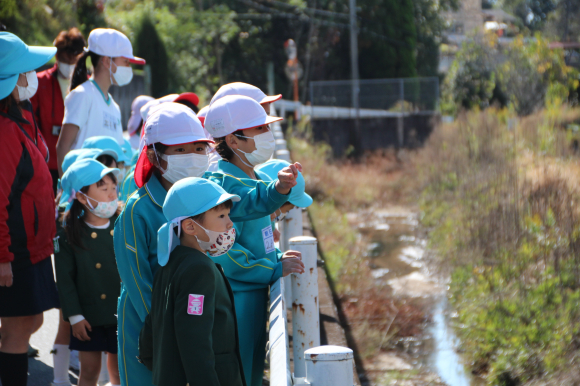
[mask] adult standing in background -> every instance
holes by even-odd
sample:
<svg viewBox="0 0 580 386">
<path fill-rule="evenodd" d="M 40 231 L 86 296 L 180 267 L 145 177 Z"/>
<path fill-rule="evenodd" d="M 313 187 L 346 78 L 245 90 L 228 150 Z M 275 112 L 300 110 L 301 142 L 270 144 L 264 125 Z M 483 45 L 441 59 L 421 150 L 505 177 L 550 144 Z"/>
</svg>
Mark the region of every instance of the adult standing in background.
<svg viewBox="0 0 580 386">
<path fill-rule="evenodd" d="M 61 31 L 53 43 L 57 49 L 55 66 L 37 74 L 38 80 L 38 91 L 31 100 L 34 109 L 35 117 L 49 149 L 50 157 L 48 165 L 53 179 L 53 190 L 56 194 L 57 183 L 59 178 L 57 162 L 56 147 L 59 136 L 64 115 L 64 101 L 69 91 L 70 82 L 74 68 L 86 44 L 85 40 L 78 28 L 74 27 L 67 31 Z"/>
<path fill-rule="evenodd" d="M 71 83 L 71 91 L 65 101 L 65 112 L 60 135 L 56 147 L 59 172 L 62 176 L 61 164 L 69 150 L 81 148 L 86 139 L 95 136 L 109 136 L 115 138 L 119 144 L 123 144 L 123 137 L 121 119 L 121 113 L 119 107 L 108 92 L 111 85 L 123 86 L 129 84 L 133 75 L 130 64 L 145 64 L 145 60 L 134 56 L 131 43 L 125 35 L 113 29 L 99 28 L 92 30 L 88 39 L 88 47 L 78 61 L 75 67 Z M 86 60 L 90 57 L 94 72 L 87 81 L 88 74 Z"/>
<path fill-rule="evenodd" d="M 56 47 L 29 47 L 15 35 L 7 32 L 0 32 L 0 161 L 2 168 L 0 175 L 0 322 L 2 326 L 2 338 L 0 348 L 0 380 L 4 386 L 26 386 L 28 366 L 27 350 L 31 334 L 41 326 L 43 319 L 43 312 L 59 306 L 50 256 L 53 252 L 53 240 L 56 231 L 54 195 L 52 191 L 52 179 L 47 165 L 49 150 L 35 121 L 30 99 L 36 92 L 38 79 L 34 70 L 49 61 L 56 54 Z"/>
</svg>

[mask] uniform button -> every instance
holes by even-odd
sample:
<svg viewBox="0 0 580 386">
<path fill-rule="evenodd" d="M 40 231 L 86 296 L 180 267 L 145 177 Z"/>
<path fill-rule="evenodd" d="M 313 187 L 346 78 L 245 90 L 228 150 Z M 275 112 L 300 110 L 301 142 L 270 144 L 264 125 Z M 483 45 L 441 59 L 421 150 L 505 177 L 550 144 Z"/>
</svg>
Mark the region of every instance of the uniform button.
<svg viewBox="0 0 580 386">
<path fill-rule="evenodd" d="M 111 236 L 115 235 L 114 234 L 114 230 L 111 230 L 110 233 Z"/>
<path fill-rule="evenodd" d="M 95 239 L 97 238 L 97 233 L 96 232 L 92 232 L 91 235 L 92 238 Z"/>
<path fill-rule="evenodd" d="M 106 298 L 106 294 L 102 294 L 101 297 L 102 300 L 105 300 Z"/>
<path fill-rule="evenodd" d="M 101 263 L 97 263 L 96 265 L 96 269 L 100 269 L 101 267 Z"/>
</svg>

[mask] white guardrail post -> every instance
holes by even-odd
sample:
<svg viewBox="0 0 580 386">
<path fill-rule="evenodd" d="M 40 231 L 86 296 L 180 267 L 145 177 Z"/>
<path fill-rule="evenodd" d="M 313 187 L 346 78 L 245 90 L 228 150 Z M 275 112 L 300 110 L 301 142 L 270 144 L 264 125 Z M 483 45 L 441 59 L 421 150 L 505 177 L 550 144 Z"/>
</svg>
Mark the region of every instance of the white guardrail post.
<svg viewBox="0 0 580 386">
<path fill-rule="evenodd" d="M 328 345 L 313 348 L 306 350 L 304 354 L 306 361 L 306 381 L 313 386 L 353 386 L 353 352 L 350 348 Z"/>
<path fill-rule="evenodd" d="M 279 278 L 274 284 L 270 286 L 270 304 L 269 327 L 269 352 L 270 376 L 270 386 L 292 386 L 292 377 L 290 369 L 289 347 L 289 343 L 287 331 L 287 313 L 284 292 L 284 281 L 289 281 L 288 278 Z"/>
<path fill-rule="evenodd" d="M 291 274 L 292 286 L 292 320 L 293 342 L 294 378 L 302 378 L 306 376 L 306 369 L 304 352 L 309 349 L 320 345 L 319 307 L 318 298 L 317 244 L 316 238 L 305 236 L 300 236 L 289 239 L 289 245 L 290 249 L 301 252 L 302 256 L 302 260 L 305 266 L 305 272 L 299 275 Z"/>
</svg>

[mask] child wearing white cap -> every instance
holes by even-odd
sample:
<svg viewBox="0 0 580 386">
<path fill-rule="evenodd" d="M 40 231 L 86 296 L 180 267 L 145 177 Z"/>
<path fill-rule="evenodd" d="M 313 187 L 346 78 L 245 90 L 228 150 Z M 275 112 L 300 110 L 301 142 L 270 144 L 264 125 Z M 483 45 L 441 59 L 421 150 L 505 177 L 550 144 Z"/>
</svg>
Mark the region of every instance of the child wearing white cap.
<svg viewBox="0 0 580 386">
<path fill-rule="evenodd" d="M 146 104 L 154 99 L 153 97 L 144 95 L 142 95 L 135 98 L 132 103 L 131 108 L 131 115 L 128 122 L 127 126 L 127 130 L 129 135 L 129 141 L 133 149 L 139 149 L 139 145 L 140 141 L 142 125 L 143 125 L 143 120 L 140 113 L 140 109 Z"/>
<path fill-rule="evenodd" d="M 233 290 L 240 341 L 240 348 L 245 379 L 248 386 L 257 386 L 262 384 L 265 357 L 268 287 L 281 277 L 294 273 L 302 273 L 305 268 L 297 251 L 288 251 L 284 254 L 275 248 L 271 223 L 270 214 L 277 211 L 279 207 L 261 217 L 242 221 L 233 219 L 237 238 L 236 243 L 226 255 L 211 257 L 215 262 L 221 264 Z M 236 194 L 238 186 L 253 181 L 259 184 L 267 184 L 271 177 L 254 169 L 272 156 L 274 149 L 274 139 L 268 125 L 283 118 L 268 116 L 261 105 L 249 96 L 229 95 L 216 100 L 211 104 L 205 120 L 206 128 L 217 143 L 216 149 L 223 159 L 218 162 L 218 171 L 214 173 L 206 173 L 206 177 L 220 185 L 229 193 Z M 301 168 L 300 164 L 292 164 L 280 169 L 291 171 L 296 179 Z M 238 185 L 226 183 L 233 178 L 240 179 Z"/>
<path fill-rule="evenodd" d="M 249 84 L 241 82 L 233 82 L 220 87 L 210 102 L 210 105 L 222 97 L 229 95 L 243 95 L 252 98 L 262 106 L 268 115 L 270 114 L 270 104 L 282 98 L 281 94 L 270 96 L 267 95 L 261 90 L 259 88 Z"/>
<path fill-rule="evenodd" d="M 128 38 L 120 32 L 113 29 L 98 28 L 91 31 L 88 40 L 88 48 L 76 64 L 71 82 L 71 91 L 65 101 L 65 113 L 62 127 L 57 144 L 57 163 L 61 174 L 60 166 L 68 150 L 80 148 L 85 140 L 90 137 L 100 135 L 106 135 L 115 138 L 119 144 L 123 144 L 123 137 L 121 121 L 121 115 L 119 107 L 108 92 L 111 85 L 123 86 L 130 83 L 133 75 L 130 64 L 145 64 L 145 60 L 134 56 L 132 46 Z M 85 60 L 90 57 L 94 70 L 93 75 L 89 79 Z"/>
<path fill-rule="evenodd" d="M 157 252 L 157 231 L 167 221 L 162 210 L 168 190 L 179 180 L 189 177 L 201 177 L 208 165 L 207 144 L 213 142 L 206 137 L 199 121 L 191 109 L 176 103 L 163 103 L 148 112 L 142 140 L 143 147 L 134 170 L 134 178 L 139 189 L 128 198 L 126 205 L 115 226 L 115 251 L 120 275 L 123 281 L 118 311 L 121 385 L 133 385 L 146 386 L 152 384 L 151 373 L 135 359 L 138 354 L 138 335 L 145 319 L 151 309 L 151 290 L 154 276 L 159 267 Z M 284 182 L 276 181 L 268 185 L 259 185 L 249 181 L 241 195 L 242 200 L 234 204 L 230 216 L 242 219 L 260 217 L 272 213 L 286 201 L 291 188 L 296 182 L 294 176 L 286 171 L 279 173 Z"/>
</svg>

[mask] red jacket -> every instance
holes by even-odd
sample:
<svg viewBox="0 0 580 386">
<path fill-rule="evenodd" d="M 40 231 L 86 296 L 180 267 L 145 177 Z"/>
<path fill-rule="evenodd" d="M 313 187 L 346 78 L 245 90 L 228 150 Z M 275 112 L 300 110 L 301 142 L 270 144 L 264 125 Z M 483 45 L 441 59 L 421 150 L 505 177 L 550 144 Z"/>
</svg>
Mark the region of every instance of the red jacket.
<svg viewBox="0 0 580 386">
<path fill-rule="evenodd" d="M 37 74 L 38 82 L 38 89 L 36 93 L 31 99 L 36 119 L 43 136 L 49 149 L 50 155 L 48 166 L 50 170 L 58 170 L 56 151 L 56 146 L 59 136 L 53 134 L 53 126 L 60 128 L 62 124 L 64 116 L 64 103 L 58 80 L 58 68 L 56 63 L 52 68 L 41 72 Z"/>
<path fill-rule="evenodd" d="M 48 151 L 43 138 L 35 123 L 30 102 L 25 102 L 22 114 L 14 104 L 8 111 L 0 111 L 0 162 L 2 169 L 0 176 L 0 263 L 11 262 L 13 270 L 20 269 L 48 258 L 53 252 L 53 241 L 56 231 L 54 194 L 52 188 L 52 178 L 47 165 Z"/>
</svg>

